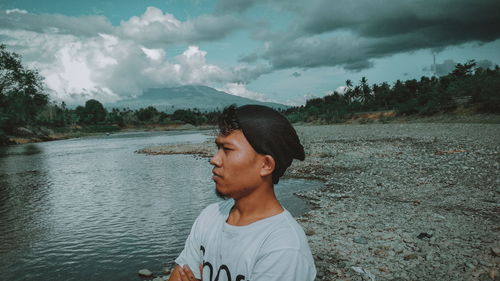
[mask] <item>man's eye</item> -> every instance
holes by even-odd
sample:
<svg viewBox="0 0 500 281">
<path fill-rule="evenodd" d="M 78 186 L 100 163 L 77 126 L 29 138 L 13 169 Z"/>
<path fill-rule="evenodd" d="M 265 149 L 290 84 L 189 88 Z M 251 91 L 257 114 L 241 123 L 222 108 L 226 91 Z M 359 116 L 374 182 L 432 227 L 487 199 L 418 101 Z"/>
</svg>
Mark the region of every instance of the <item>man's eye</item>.
<svg viewBox="0 0 500 281">
<path fill-rule="evenodd" d="M 227 147 L 223 147 L 224 152 L 225 151 L 228 151 L 233 150 Z"/>
</svg>

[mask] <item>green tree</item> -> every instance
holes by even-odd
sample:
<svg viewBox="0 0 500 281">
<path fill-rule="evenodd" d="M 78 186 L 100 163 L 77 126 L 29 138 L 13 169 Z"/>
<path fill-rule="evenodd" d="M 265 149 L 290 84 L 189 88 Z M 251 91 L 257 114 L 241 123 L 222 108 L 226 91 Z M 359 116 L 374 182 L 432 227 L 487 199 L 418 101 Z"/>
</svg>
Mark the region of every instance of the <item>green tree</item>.
<svg viewBox="0 0 500 281">
<path fill-rule="evenodd" d="M 160 114 L 159 113 L 156 108 L 152 106 L 149 106 L 145 108 L 142 108 L 136 111 L 136 115 L 139 120 L 143 122 L 153 121 L 154 117 L 156 117 Z"/>
<path fill-rule="evenodd" d="M 96 124 L 105 120 L 107 113 L 103 105 L 98 101 L 94 99 L 91 99 L 85 102 L 85 107 L 79 106 L 75 109 L 76 113 L 78 114 L 80 123 L 85 124 Z"/>
<path fill-rule="evenodd" d="M 207 118 L 201 114 L 198 110 L 192 110 L 188 109 L 186 110 L 182 109 L 178 109 L 173 113 L 171 117 L 173 120 L 177 120 L 194 125 L 199 125 L 204 123 L 207 122 Z"/>
<path fill-rule="evenodd" d="M 37 115 L 48 102 L 48 95 L 43 92 L 43 80 L 37 71 L 27 68 L 23 66 L 19 55 L 13 52 L 9 52 L 3 44 L 0 44 L 0 130 L 4 130 L 10 132 L 16 127 L 23 126 L 29 124 L 34 123 Z"/>
</svg>

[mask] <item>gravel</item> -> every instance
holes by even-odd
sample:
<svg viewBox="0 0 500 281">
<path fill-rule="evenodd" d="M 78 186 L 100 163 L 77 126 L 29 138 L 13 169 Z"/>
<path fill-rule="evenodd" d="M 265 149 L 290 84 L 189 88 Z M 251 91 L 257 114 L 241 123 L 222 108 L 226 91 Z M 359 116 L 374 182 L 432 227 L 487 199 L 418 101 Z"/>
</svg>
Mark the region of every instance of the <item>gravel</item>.
<svg viewBox="0 0 500 281">
<path fill-rule="evenodd" d="M 298 219 L 307 233 L 318 271 L 318 280 L 411 280 L 498 280 L 500 258 L 494 254 L 500 245 L 500 163 L 500 124 L 421 123 L 399 124 L 386 124 L 307 126 L 296 127 L 306 150 L 306 160 L 294 162 L 285 176 L 320 179 L 325 183 L 321 189 L 297 194 L 317 206 L 313 210 Z"/>
</svg>

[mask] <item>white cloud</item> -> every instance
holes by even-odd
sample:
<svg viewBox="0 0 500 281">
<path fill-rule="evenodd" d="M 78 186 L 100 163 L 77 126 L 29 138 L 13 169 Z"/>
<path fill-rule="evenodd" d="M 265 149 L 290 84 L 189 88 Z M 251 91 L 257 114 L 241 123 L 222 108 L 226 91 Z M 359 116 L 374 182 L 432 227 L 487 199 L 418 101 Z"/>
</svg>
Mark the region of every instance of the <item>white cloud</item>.
<svg viewBox="0 0 500 281">
<path fill-rule="evenodd" d="M 164 50 L 162 49 L 150 49 L 143 47 L 141 47 L 141 49 L 146 55 L 149 58 L 153 61 L 162 61 L 165 57 L 166 54 Z"/>
<path fill-rule="evenodd" d="M 176 19 L 174 15 L 170 14 L 164 14 L 160 9 L 153 7 L 148 7 L 144 14 L 141 16 L 136 16 L 132 17 L 127 21 L 122 21 L 120 25 L 123 35 L 133 38 L 141 39 L 141 41 L 147 40 L 148 41 L 157 40 L 157 36 L 161 35 L 176 33 L 179 29 L 182 23 Z"/>
<path fill-rule="evenodd" d="M 20 9 L 14 8 L 16 9 L 8 9 L 4 12 L 8 15 L 13 13 L 26 14 L 28 13 L 28 11 Z"/>
<path fill-rule="evenodd" d="M 107 76 L 106 73 L 110 71 L 118 64 L 118 60 L 110 55 L 117 43 L 116 38 L 109 36 L 101 36 L 85 40 L 75 40 L 71 42 L 66 42 L 62 48 L 56 49 L 54 53 L 55 61 L 49 64 L 43 64 L 39 65 L 40 72 L 46 79 L 47 86 L 53 93 L 56 99 L 61 100 L 78 103 L 90 98 L 96 98 L 103 102 L 114 101 L 120 99 L 119 95 L 104 83 Z"/>
<path fill-rule="evenodd" d="M 270 100 L 266 98 L 266 96 L 262 93 L 255 92 L 247 89 L 245 84 L 239 83 L 227 83 L 221 88 L 216 89 L 224 92 L 234 95 L 247 98 L 264 102 L 269 102 Z"/>
<path fill-rule="evenodd" d="M 171 14 L 165 13 L 161 10 L 155 7 L 148 7 L 143 15 L 131 17 L 129 20 L 121 22 L 118 32 L 123 37 L 128 38 L 140 43 L 155 46 L 162 46 L 179 43 L 180 42 L 191 43 L 221 39 L 230 33 L 244 26 L 241 20 L 234 16 L 223 16 L 217 17 L 209 15 L 203 15 L 193 19 L 189 19 L 183 22 L 177 19 Z"/>
<path fill-rule="evenodd" d="M 340 86 L 334 91 L 336 92 L 340 95 L 344 95 L 347 92 L 348 88 L 347 86 Z"/>
<path fill-rule="evenodd" d="M 165 60 L 160 63 L 153 65 L 150 64 L 145 66 L 142 70 L 143 80 L 148 80 L 150 88 L 177 85 L 188 85 L 192 84 L 205 85 L 214 85 L 222 81 L 226 81 L 231 78 L 232 74 L 229 72 L 215 65 L 209 64 L 206 61 L 205 57 L 207 53 L 204 51 L 200 50 L 198 46 L 189 46 L 182 54 L 178 56 L 172 61 Z"/>
<path fill-rule="evenodd" d="M 212 16 L 205 16 L 182 22 L 156 8 L 151 7 L 141 16 L 132 18 L 117 27 L 112 27 L 106 18 L 97 16 L 77 18 L 58 15 L 39 15 L 14 11 L 6 12 L 7 16 L 0 16 L 0 23 L 9 23 L 5 25 L 0 24 L 0 33 L 7 48 L 23 55 L 23 63 L 31 67 L 35 67 L 45 79 L 46 86 L 53 99 L 79 104 L 92 97 L 103 102 L 109 102 L 132 96 L 141 95 L 143 91 L 152 88 L 194 84 L 211 86 L 215 86 L 234 81 L 237 75 L 235 71 L 222 68 L 216 65 L 208 63 L 206 59 L 207 52 L 192 44 L 181 54 L 173 58 L 167 59 L 164 43 L 160 48 L 158 44 L 165 36 L 169 40 L 182 40 L 186 42 L 198 38 L 202 40 L 209 39 L 208 35 L 199 35 L 206 31 L 217 36 L 235 27 L 224 27 L 220 29 L 221 33 L 217 35 L 217 29 L 221 23 L 227 22 L 227 18 L 218 19 Z M 17 14 L 23 24 L 12 24 L 11 16 Z M 98 24 L 91 24 L 92 19 L 98 19 Z M 251 95 L 251 91 L 241 93 Z M 70 25 L 65 28 L 64 21 Z"/>
</svg>

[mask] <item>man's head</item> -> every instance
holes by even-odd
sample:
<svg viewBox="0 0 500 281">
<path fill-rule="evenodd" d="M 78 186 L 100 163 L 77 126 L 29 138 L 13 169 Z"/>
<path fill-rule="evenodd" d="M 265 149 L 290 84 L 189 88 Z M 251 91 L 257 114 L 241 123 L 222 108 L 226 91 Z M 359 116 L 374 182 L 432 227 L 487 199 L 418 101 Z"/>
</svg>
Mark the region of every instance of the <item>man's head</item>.
<svg viewBox="0 0 500 281">
<path fill-rule="evenodd" d="M 251 181 L 253 176 L 269 176 L 274 184 L 278 183 L 280 178 L 291 164 L 293 159 L 303 160 L 305 156 L 303 148 L 297 135 L 294 129 L 286 118 L 278 112 L 268 107 L 257 105 L 247 105 L 239 107 L 231 106 L 224 110 L 219 119 L 219 135 L 216 141 L 219 148 L 218 153 L 214 156 L 210 162 L 214 165 L 214 179 L 217 184 L 229 181 L 229 174 L 222 180 L 224 175 L 217 175 L 217 173 L 236 172 L 236 170 L 231 171 L 231 169 L 236 168 L 240 169 L 239 173 L 240 181 L 246 180 L 242 177 L 250 177 Z M 246 147 L 248 155 L 255 154 L 255 157 L 250 157 L 244 161 L 250 165 L 236 167 L 232 165 L 242 158 L 236 158 L 235 150 L 242 149 Z M 239 143 L 240 147 L 235 147 L 235 143 Z M 257 160 L 256 164 L 251 161 Z M 248 169 L 248 171 L 240 170 L 242 169 Z"/>
</svg>

